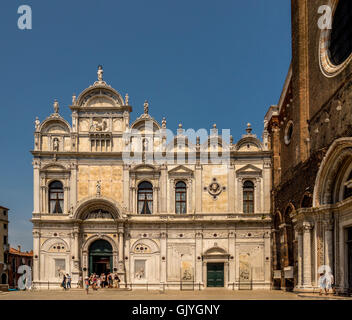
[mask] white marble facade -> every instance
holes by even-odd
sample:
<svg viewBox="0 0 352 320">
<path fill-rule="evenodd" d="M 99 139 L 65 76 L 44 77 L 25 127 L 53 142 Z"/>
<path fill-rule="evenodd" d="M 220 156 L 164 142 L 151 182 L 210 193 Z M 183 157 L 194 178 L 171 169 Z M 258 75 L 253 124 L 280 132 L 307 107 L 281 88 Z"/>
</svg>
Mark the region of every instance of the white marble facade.
<svg viewBox="0 0 352 320">
<path fill-rule="evenodd" d="M 106 83 L 99 68 L 97 81 L 72 100 L 72 126 L 60 116 L 58 102 L 54 102 L 54 113 L 42 122 L 36 120 L 33 156 L 34 180 L 34 208 L 32 217 L 34 245 L 33 281 L 35 287 L 44 289 L 60 286 L 59 271 L 72 274 L 74 285 L 80 275 L 84 277 L 95 268 L 101 268 L 104 259 L 108 259 L 105 266 L 120 275 L 122 288 L 179 289 L 185 285 L 199 290 L 214 285 L 236 290 L 242 286 L 255 289 L 269 289 L 271 280 L 271 220 L 270 216 L 271 156 L 266 143 L 258 140 L 248 125 L 246 132 L 236 144 L 229 135 L 227 142 L 214 125 L 206 139 L 196 136 L 191 141 L 181 124 L 172 140 L 166 138 L 166 119 L 160 124 L 149 115 L 149 104 L 145 101 L 143 114 L 130 124 L 131 108 L 128 95 L 123 99 L 120 94 Z M 93 257 L 93 248 L 97 241 L 108 243 L 108 253 L 103 257 Z M 216 271 L 222 279 L 214 281 Z"/>
</svg>

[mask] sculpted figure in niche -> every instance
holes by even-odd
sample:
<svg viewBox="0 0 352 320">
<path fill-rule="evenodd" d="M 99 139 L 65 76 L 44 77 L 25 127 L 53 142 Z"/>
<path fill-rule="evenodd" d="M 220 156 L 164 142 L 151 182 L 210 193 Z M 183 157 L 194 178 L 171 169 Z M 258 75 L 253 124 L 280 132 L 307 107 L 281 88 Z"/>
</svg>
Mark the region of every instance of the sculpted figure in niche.
<svg viewBox="0 0 352 320">
<path fill-rule="evenodd" d="M 191 272 L 190 272 L 187 268 L 184 272 L 182 279 L 183 280 L 191 280 L 192 278 Z"/>
<path fill-rule="evenodd" d="M 53 143 L 53 150 L 55 151 L 59 151 L 59 142 L 58 138 L 54 138 Z"/>
<path fill-rule="evenodd" d="M 137 279 L 141 279 L 144 278 L 144 270 L 142 267 L 140 270 L 136 272 L 135 276 Z"/>
<path fill-rule="evenodd" d="M 101 195 L 101 182 L 102 181 L 98 180 L 96 186 L 96 195 L 99 196 Z"/>
<path fill-rule="evenodd" d="M 91 128 L 91 132 L 92 131 L 98 132 L 107 131 L 107 124 L 106 120 L 100 119 L 102 118 L 96 118 L 98 119 L 93 119 L 93 124 Z"/>
</svg>

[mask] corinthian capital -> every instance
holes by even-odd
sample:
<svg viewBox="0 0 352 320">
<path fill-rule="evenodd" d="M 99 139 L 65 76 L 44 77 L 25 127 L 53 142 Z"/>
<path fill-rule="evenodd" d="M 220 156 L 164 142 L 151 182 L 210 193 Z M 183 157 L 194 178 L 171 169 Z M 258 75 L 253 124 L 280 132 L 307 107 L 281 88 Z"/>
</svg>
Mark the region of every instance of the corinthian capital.
<svg viewBox="0 0 352 320">
<path fill-rule="evenodd" d="M 304 222 L 303 225 L 303 230 L 304 232 L 308 232 L 313 228 L 313 224 L 309 222 Z"/>
</svg>

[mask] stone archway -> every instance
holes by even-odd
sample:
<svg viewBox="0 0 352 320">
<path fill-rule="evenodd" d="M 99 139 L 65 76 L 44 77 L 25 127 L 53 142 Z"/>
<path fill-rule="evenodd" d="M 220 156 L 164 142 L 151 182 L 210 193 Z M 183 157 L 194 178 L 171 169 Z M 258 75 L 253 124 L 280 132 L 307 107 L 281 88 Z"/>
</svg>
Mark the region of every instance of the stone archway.
<svg viewBox="0 0 352 320">
<path fill-rule="evenodd" d="M 90 263 L 91 263 L 90 252 L 91 245 L 92 245 L 97 241 L 102 240 L 108 242 L 111 247 L 111 261 L 109 261 L 110 265 L 111 272 L 117 272 L 118 270 L 118 249 L 116 244 L 114 240 L 108 236 L 106 235 L 97 234 L 87 239 L 84 243 L 82 247 L 82 266 L 83 276 L 85 277 L 89 275 L 90 269 L 91 268 Z M 109 252 L 109 256 L 110 258 L 110 254 Z M 96 255 L 99 256 L 99 254 Z"/>
</svg>

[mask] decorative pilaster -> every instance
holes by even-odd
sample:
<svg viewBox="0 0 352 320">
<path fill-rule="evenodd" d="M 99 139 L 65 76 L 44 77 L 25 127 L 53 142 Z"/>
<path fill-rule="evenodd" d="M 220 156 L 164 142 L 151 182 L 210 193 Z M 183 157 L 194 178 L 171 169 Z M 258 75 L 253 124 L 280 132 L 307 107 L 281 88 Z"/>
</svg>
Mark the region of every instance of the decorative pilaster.
<svg viewBox="0 0 352 320">
<path fill-rule="evenodd" d="M 333 256 L 333 232 L 334 222 L 333 220 L 329 220 L 324 222 L 325 231 L 324 236 L 325 262 L 324 264 L 328 266 L 333 270 L 334 269 Z"/>
<path fill-rule="evenodd" d="M 127 210 L 129 213 L 131 209 L 129 198 L 129 170 L 130 166 L 125 164 L 123 167 L 123 200 L 124 206 Z"/>
<path fill-rule="evenodd" d="M 36 230 L 33 230 L 33 280 L 34 286 L 40 279 L 40 236 L 40 232 Z"/>
<path fill-rule="evenodd" d="M 166 228 L 163 228 L 163 230 L 160 234 L 160 252 L 161 260 L 160 265 L 161 263 L 160 274 L 161 272 L 160 277 L 162 283 L 166 283 L 167 281 L 167 256 L 167 235 Z"/>
<path fill-rule="evenodd" d="M 39 173 L 40 169 L 40 161 L 38 160 L 33 160 L 32 165 L 33 163 L 33 171 L 34 169 L 33 178 L 33 183 L 34 181 L 33 188 L 33 213 L 39 213 L 40 211 L 40 177 Z"/>
<path fill-rule="evenodd" d="M 160 201 L 161 205 L 160 208 L 162 213 L 166 213 L 167 211 L 167 169 L 166 165 L 162 165 L 161 167 L 161 171 L 160 178 L 162 185 L 161 184 L 160 197 L 161 198 Z"/>
<path fill-rule="evenodd" d="M 308 289 L 312 288 L 312 284 L 311 255 L 311 231 L 313 227 L 309 222 L 304 222 L 303 225 L 303 288 Z"/>
<path fill-rule="evenodd" d="M 195 184 L 196 188 L 195 193 L 197 195 L 196 200 L 196 208 L 195 212 L 198 213 L 202 211 L 202 196 L 203 192 L 202 185 L 202 165 L 198 164 L 196 164 L 195 171 Z"/>
<path fill-rule="evenodd" d="M 195 236 L 195 242 L 196 246 L 195 251 L 196 258 L 195 256 L 196 261 L 195 265 L 195 280 L 196 284 L 203 283 L 203 272 L 204 270 L 202 268 L 202 246 L 203 234 L 201 230 L 197 230 Z"/>
<path fill-rule="evenodd" d="M 124 270 L 124 231 L 123 227 L 119 227 L 118 230 L 118 272 L 123 272 Z"/>
<path fill-rule="evenodd" d="M 232 164 L 228 166 L 228 212 L 231 213 L 235 212 L 235 174 L 234 165 Z"/>
<path fill-rule="evenodd" d="M 302 229 L 297 227 L 296 226 L 297 238 L 297 261 L 298 265 L 297 276 L 297 286 L 296 284 L 297 289 L 301 288 L 302 287 L 303 273 L 303 236 Z"/>
</svg>

